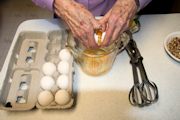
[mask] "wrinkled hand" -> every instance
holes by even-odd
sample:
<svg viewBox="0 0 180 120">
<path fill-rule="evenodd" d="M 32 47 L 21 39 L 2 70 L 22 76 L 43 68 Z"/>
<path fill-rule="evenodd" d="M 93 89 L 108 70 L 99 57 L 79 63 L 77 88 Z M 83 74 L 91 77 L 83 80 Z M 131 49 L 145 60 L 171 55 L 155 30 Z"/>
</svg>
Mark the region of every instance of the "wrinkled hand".
<svg viewBox="0 0 180 120">
<path fill-rule="evenodd" d="M 94 48 L 98 47 L 94 39 L 94 29 L 95 29 L 99 27 L 99 25 L 92 14 L 82 5 L 78 3 L 73 0 L 55 0 L 54 3 L 55 13 L 65 21 L 68 25 L 72 32 L 74 37 L 82 42 L 82 44 L 89 48 Z"/>
<path fill-rule="evenodd" d="M 117 0 L 116 2 L 110 11 L 99 21 L 101 25 L 102 27 L 103 25 L 103 31 L 106 31 L 106 35 L 102 44 L 102 46 L 106 46 L 110 44 L 116 40 L 119 34 L 120 34 L 128 28 L 129 24 L 129 22 L 134 15 L 135 15 L 137 8 L 136 4 L 134 0 Z"/>
</svg>

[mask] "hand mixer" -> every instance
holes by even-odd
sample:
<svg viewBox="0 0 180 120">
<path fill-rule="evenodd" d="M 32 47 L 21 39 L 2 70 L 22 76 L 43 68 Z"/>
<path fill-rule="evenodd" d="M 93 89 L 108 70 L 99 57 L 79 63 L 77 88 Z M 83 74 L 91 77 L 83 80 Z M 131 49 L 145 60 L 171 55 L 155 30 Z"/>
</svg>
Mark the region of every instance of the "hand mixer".
<svg viewBox="0 0 180 120">
<path fill-rule="evenodd" d="M 157 101 L 158 99 L 158 89 L 155 83 L 151 81 L 149 81 L 143 64 L 142 62 L 143 58 L 140 53 L 137 47 L 135 42 L 132 38 L 132 35 L 130 34 L 131 39 L 125 49 L 126 49 L 127 52 L 131 59 L 130 62 L 132 65 L 133 75 L 134 81 L 134 85 L 131 89 L 129 93 L 129 100 L 132 105 L 141 107 L 149 105 Z M 138 69 L 140 74 L 139 76 L 138 71 Z"/>
</svg>

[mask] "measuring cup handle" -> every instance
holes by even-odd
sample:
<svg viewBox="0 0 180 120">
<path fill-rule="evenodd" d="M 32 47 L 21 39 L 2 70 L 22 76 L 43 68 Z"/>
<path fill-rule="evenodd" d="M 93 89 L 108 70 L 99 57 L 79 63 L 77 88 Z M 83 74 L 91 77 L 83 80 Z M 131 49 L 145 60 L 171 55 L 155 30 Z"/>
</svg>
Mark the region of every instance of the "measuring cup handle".
<svg viewBox="0 0 180 120">
<path fill-rule="evenodd" d="M 131 33 L 135 33 L 139 31 L 140 29 L 140 25 L 141 27 L 139 20 L 138 21 L 138 16 L 135 16 L 131 21 L 130 19 L 129 26 L 129 30 Z"/>
<path fill-rule="evenodd" d="M 122 33 L 119 37 L 117 41 L 117 45 L 118 49 L 117 53 L 119 53 L 123 50 L 125 49 L 125 48 L 128 44 L 130 40 L 130 37 L 128 33 L 127 32 L 123 32 L 125 33 Z"/>
</svg>

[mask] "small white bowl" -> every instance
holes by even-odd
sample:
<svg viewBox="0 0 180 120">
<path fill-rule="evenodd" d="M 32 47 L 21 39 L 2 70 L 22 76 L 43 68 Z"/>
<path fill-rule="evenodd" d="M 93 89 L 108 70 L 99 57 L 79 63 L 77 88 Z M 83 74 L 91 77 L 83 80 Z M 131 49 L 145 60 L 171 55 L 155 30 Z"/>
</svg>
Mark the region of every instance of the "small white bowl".
<svg viewBox="0 0 180 120">
<path fill-rule="evenodd" d="M 180 59 L 175 56 L 169 51 L 168 46 L 167 46 L 172 39 L 176 37 L 179 37 L 180 39 L 180 31 L 175 32 L 171 33 L 165 38 L 164 43 L 164 48 L 166 52 L 167 52 L 170 57 L 171 57 L 175 60 L 179 62 L 180 62 Z"/>
</svg>

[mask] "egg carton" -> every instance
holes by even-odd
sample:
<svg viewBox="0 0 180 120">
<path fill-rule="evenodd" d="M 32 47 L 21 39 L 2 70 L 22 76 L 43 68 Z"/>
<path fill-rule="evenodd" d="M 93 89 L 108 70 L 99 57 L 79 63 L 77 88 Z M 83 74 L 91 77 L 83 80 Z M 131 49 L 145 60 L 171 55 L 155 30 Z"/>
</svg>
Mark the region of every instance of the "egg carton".
<svg viewBox="0 0 180 120">
<path fill-rule="evenodd" d="M 43 65 L 47 62 L 51 62 L 57 67 L 59 62 L 62 60 L 59 57 L 59 53 L 63 48 L 64 50 L 67 37 L 67 32 L 63 29 L 57 30 L 47 32 L 33 31 L 21 31 L 18 36 L 11 55 L 8 67 L 5 78 L 3 84 L 0 99 L 1 104 L 0 107 L 1 109 L 10 110 L 30 110 L 34 108 L 45 109 L 64 109 L 72 107 L 74 102 L 73 87 L 73 77 L 74 73 L 73 68 L 73 60 L 74 62 L 72 55 L 68 61 L 69 65 L 69 72 L 67 73 L 68 81 L 68 85 L 65 91 L 69 94 L 70 98 L 66 104 L 60 105 L 54 100 L 55 94 L 63 88 L 59 88 L 56 84 L 49 90 L 53 97 L 51 102 L 47 105 L 41 105 L 38 100 L 38 97 L 41 92 L 45 90 L 40 85 L 41 80 L 45 75 L 42 69 Z M 51 77 L 56 81 L 59 75 L 63 74 L 56 70 Z"/>
</svg>

